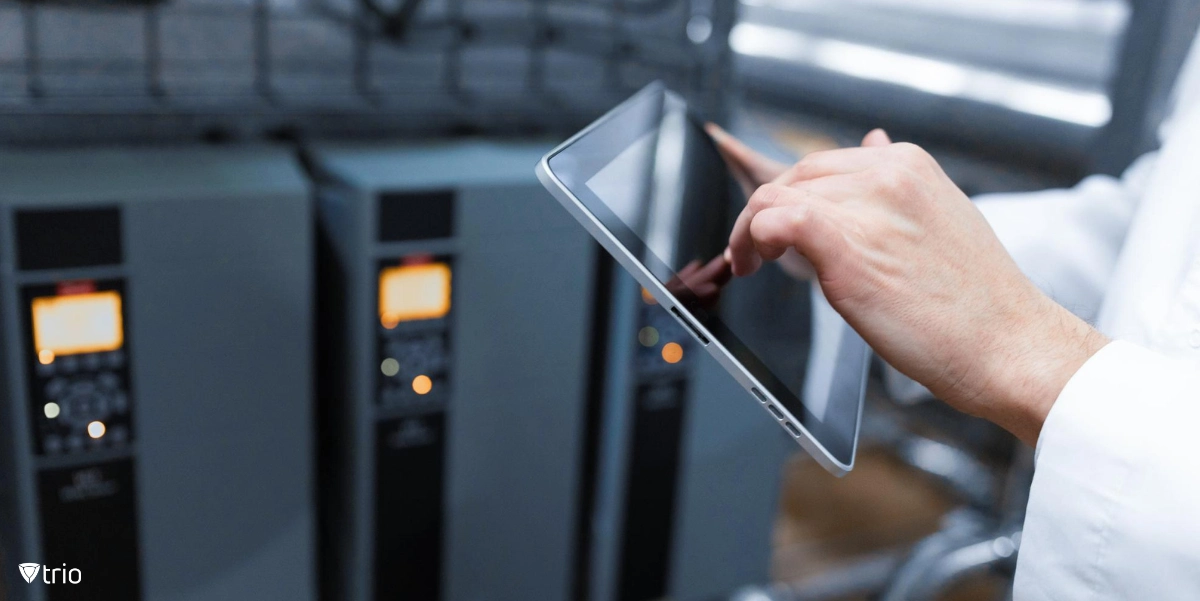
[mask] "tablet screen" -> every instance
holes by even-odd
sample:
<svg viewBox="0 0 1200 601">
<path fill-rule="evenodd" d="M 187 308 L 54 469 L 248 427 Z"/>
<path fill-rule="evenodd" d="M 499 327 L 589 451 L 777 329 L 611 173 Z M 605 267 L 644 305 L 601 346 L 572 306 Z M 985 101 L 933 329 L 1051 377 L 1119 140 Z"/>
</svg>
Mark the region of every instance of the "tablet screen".
<svg viewBox="0 0 1200 601">
<path fill-rule="evenodd" d="M 839 462 L 850 464 L 861 406 L 864 367 L 868 357 L 865 343 L 833 313 L 812 315 L 809 284 L 791 277 L 777 264 L 769 263 L 753 276 L 733 279 L 722 257 L 732 226 L 746 199 L 706 132 L 681 98 L 660 87 L 645 91 L 549 159 L 550 170 L 673 295 L 677 303 L 701 323 Z M 823 338 L 822 351 L 837 350 L 809 362 L 808 351 L 813 337 Z"/>
</svg>

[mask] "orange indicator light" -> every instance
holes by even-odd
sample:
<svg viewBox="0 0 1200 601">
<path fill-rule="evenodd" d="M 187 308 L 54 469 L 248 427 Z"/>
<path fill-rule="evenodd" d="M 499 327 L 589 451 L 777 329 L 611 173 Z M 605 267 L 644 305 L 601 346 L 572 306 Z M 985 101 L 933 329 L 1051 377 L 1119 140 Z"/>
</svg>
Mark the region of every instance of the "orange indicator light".
<svg viewBox="0 0 1200 601">
<path fill-rule="evenodd" d="M 412 388 L 417 394 L 422 395 L 429 393 L 432 388 L 432 381 L 427 375 L 417 375 L 412 382 Z"/>
<path fill-rule="evenodd" d="M 662 357 L 667 363 L 674 364 L 682 360 L 683 356 L 683 349 L 681 345 L 675 342 L 671 342 L 664 345 L 661 352 Z"/>
</svg>

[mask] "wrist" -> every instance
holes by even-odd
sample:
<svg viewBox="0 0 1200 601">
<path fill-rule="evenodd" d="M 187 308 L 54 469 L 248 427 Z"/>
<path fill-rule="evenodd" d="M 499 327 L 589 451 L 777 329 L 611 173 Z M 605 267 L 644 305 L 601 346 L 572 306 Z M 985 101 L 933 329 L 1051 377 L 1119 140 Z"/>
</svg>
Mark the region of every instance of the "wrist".
<svg viewBox="0 0 1200 601">
<path fill-rule="evenodd" d="M 982 394 L 990 415 L 984 416 L 1009 431 L 1031 446 L 1035 446 L 1043 425 L 1050 410 L 1068 381 L 1091 357 L 1108 343 L 1108 339 L 1088 324 L 1039 292 L 1029 301 L 1033 308 L 1017 312 L 1012 320 L 999 320 L 1004 329 L 998 332 L 996 352 L 991 353 L 989 377 Z"/>
</svg>

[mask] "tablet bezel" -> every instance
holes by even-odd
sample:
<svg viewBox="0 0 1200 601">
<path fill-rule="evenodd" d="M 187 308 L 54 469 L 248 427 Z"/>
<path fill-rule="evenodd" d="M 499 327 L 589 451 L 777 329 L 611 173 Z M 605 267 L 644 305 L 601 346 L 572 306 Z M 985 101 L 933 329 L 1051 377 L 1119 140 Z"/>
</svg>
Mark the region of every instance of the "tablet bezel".
<svg viewBox="0 0 1200 601">
<path fill-rule="evenodd" d="M 675 95 L 659 82 L 655 81 L 549 152 L 539 163 L 536 170 L 538 178 L 552 194 L 651 295 L 698 337 L 703 336 L 708 340 L 698 340 L 709 352 L 780 424 L 807 451 L 826 469 L 836 475 L 843 475 L 853 468 L 861 426 L 868 362 L 867 356 L 862 357 L 862 371 L 857 394 L 857 408 L 853 435 L 848 442 L 848 461 L 841 461 L 814 430 L 809 428 L 789 410 L 787 404 L 779 401 L 780 397 L 792 399 L 807 413 L 806 404 L 793 393 L 765 366 L 760 367 L 774 382 L 765 382 L 743 363 L 685 304 L 673 295 L 647 265 L 624 244 L 616 233 L 598 217 L 578 195 L 596 196 L 585 188 L 574 191 L 555 173 L 551 164 L 552 159 L 598 128 L 620 117 L 630 107 L 644 100 L 646 95 Z M 859 340 L 839 343 L 839 351 L 847 349 L 847 345 L 862 345 L 861 352 L 867 353 L 864 343 Z M 761 364 L 754 352 L 738 341 L 748 355 Z M 807 414 L 815 425 L 824 423 Z M 847 325 L 847 335 L 857 336 Z M 594 202 L 606 206 L 597 197 Z M 730 331 L 724 335 L 736 338 Z"/>
</svg>

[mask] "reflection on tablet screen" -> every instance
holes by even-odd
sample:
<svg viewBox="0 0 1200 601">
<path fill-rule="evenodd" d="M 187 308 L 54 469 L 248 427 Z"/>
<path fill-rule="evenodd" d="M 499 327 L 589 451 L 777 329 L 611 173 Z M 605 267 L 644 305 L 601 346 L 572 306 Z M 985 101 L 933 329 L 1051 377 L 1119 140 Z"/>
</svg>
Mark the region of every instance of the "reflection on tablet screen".
<svg viewBox="0 0 1200 601">
<path fill-rule="evenodd" d="M 606 127 L 603 123 L 549 159 L 553 172 L 606 227 L 731 354 L 767 388 L 839 461 L 850 462 L 857 427 L 863 358 L 844 338 L 853 334 L 835 313 L 823 322 L 829 330 L 815 333 L 825 338 L 837 335 L 838 356 L 823 358 L 806 386 L 805 376 L 812 322 L 809 283 L 793 279 L 775 264 L 768 264 L 752 276 L 734 279 L 723 256 L 733 224 L 746 200 L 707 134 L 680 98 L 664 91 L 630 105 Z"/>
</svg>

